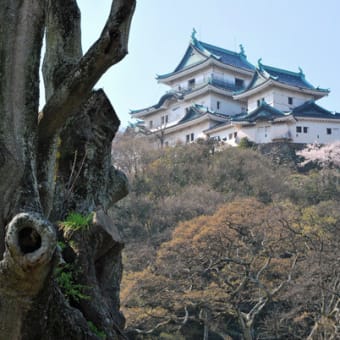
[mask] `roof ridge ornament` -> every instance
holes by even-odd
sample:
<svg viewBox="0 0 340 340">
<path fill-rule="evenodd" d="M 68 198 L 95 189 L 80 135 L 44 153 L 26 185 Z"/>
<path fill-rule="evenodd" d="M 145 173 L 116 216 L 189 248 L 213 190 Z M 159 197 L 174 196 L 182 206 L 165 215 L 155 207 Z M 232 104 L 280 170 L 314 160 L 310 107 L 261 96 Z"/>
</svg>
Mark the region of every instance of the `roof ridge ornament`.
<svg viewBox="0 0 340 340">
<path fill-rule="evenodd" d="M 196 36 L 197 32 L 195 28 L 193 28 L 191 36 L 192 43 L 193 42 L 197 41 L 197 40 Z"/>
<path fill-rule="evenodd" d="M 264 65 L 262 63 L 262 58 L 259 58 L 258 61 L 258 68 L 261 73 L 266 77 L 274 80 L 278 80 L 279 78 L 279 76 L 272 75 L 267 69 L 265 69 Z"/>
<path fill-rule="evenodd" d="M 303 78 L 305 78 L 305 75 L 301 67 L 298 67 L 300 76 Z"/>
<path fill-rule="evenodd" d="M 221 58 L 221 57 L 212 53 L 206 48 L 201 44 L 201 43 L 196 37 L 197 32 L 195 28 L 194 27 L 191 36 L 191 44 L 195 47 L 199 49 L 202 53 L 208 57 L 213 57 L 218 60 L 222 59 Z"/>
<path fill-rule="evenodd" d="M 240 44 L 239 46 L 240 50 L 239 55 L 246 58 L 245 50 L 243 44 Z"/>
</svg>

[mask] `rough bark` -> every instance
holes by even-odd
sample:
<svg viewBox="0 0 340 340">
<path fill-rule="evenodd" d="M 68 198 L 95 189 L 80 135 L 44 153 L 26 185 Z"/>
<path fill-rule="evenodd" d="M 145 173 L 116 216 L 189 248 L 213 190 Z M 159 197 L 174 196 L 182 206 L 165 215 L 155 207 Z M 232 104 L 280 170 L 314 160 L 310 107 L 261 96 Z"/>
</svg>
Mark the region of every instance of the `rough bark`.
<svg viewBox="0 0 340 340">
<path fill-rule="evenodd" d="M 0 139 L 1 153 L 0 174 L 1 178 L 0 185 L 0 258 L 4 251 L 4 226 L 20 211 L 28 210 L 39 211 L 40 205 L 35 174 L 36 162 L 35 148 L 37 136 L 37 114 L 39 102 L 39 65 L 43 31 L 44 15 L 43 1 L 2 0 L 0 14 L 0 74 L 1 78 L 0 87 Z"/>
<path fill-rule="evenodd" d="M 119 126 L 120 122 L 104 92 L 100 90 L 92 93 L 86 104 L 81 107 L 80 113 L 70 120 L 61 133 L 58 162 L 58 170 L 53 210 L 51 216 L 52 220 L 62 220 L 69 211 L 76 211 L 86 215 L 98 208 L 102 208 L 106 211 L 114 203 L 127 194 L 127 180 L 125 175 L 111 166 L 111 142 Z"/>
<path fill-rule="evenodd" d="M 0 263 L 0 291 L 1 295 L 0 314 L 0 339 L 16 339 L 20 338 L 22 326 L 24 326 L 22 321 L 26 313 L 30 310 L 32 299 L 41 289 L 48 275 L 51 271 L 51 263 L 54 256 L 56 243 L 56 235 L 53 226 L 39 215 L 30 213 L 20 213 L 14 217 L 8 226 L 6 236 L 6 249 L 3 260 Z"/>
<path fill-rule="evenodd" d="M 103 73 L 111 66 L 123 58 L 127 52 L 127 44 L 130 24 L 135 5 L 135 0 L 114 0 L 109 16 L 99 40 L 82 56 L 80 37 L 80 13 L 75 0 L 1 0 L 0 15 L 0 238 L 0 339 L 99 339 L 98 331 L 104 332 L 107 340 L 123 337 L 121 329 L 124 325 L 124 319 L 119 310 L 119 286 L 122 272 L 121 251 L 123 245 L 113 224 L 106 214 L 106 208 L 128 193 L 126 177 L 112 167 L 110 161 L 111 141 L 120 123 L 103 91 L 92 92 L 92 88 Z M 86 299 L 67 296 L 58 278 L 58 272 L 68 266 L 78 269 L 73 272 L 74 285 L 80 285 L 87 293 Z M 71 231 L 58 221 L 74 210 L 83 215 L 94 213 L 94 217 L 84 229 Z M 43 68 L 47 103 L 43 111 L 38 116 L 39 92 L 39 67 L 43 33 L 46 27 L 46 52 Z M 67 243 L 63 251 L 56 246 L 57 240 Z"/>
</svg>

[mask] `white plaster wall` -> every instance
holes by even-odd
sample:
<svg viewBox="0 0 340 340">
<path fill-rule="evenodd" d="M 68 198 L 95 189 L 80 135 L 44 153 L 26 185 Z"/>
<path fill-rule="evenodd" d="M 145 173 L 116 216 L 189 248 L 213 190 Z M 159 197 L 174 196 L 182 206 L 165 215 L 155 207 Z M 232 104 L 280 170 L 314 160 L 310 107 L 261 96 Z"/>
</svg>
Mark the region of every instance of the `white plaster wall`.
<svg viewBox="0 0 340 340">
<path fill-rule="evenodd" d="M 257 102 L 259 100 L 261 101 L 264 97 L 265 102 L 269 105 L 274 106 L 274 94 L 272 89 L 268 89 L 267 91 L 262 91 L 259 93 L 255 94 L 248 99 L 248 112 L 250 112 L 254 110 L 258 107 Z"/>
<path fill-rule="evenodd" d="M 186 135 L 193 133 L 194 133 L 194 141 L 198 138 L 206 138 L 206 135 L 202 132 L 205 130 L 209 128 L 212 123 L 213 122 L 206 121 L 190 126 L 189 126 L 179 131 L 178 130 L 174 132 L 167 133 L 165 139 L 165 143 L 167 142 L 169 146 L 173 146 L 177 144 L 178 143 L 186 143 Z"/>
<path fill-rule="evenodd" d="M 248 140 L 256 142 L 256 131 L 257 131 L 256 127 L 243 127 L 242 129 L 241 127 L 238 133 L 239 140 L 243 138 L 247 138 Z"/>
<path fill-rule="evenodd" d="M 238 131 L 237 127 L 236 127 L 232 125 L 227 125 L 223 128 L 224 129 L 216 132 L 210 133 L 209 132 L 209 137 L 219 139 L 222 143 L 227 144 L 232 146 L 236 146 L 237 145 L 237 141 L 239 137 L 240 131 Z M 235 138 L 235 133 L 237 133 L 237 135 Z"/>
<path fill-rule="evenodd" d="M 171 84 L 173 90 L 187 89 L 188 87 L 188 81 L 191 79 L 195 79 L 195 86 L 198 86 L 202 84 L 207 82 L 212 72 L 212 68 L 210 67 L 205 69 L 180 78 L 174 81 L 173 80 L 172 86 Z"/>
<path fill-rule="evenodd" d="M 240 113 L 242 110 L 242 108 L 245 108 L 245 105 L 240 103 L 241 102 L 236 101 L 231 98 L 216 94 L 212 94 L 209 108 L 213 111 L 220 113 L 222 113 L 228 115 L 234 115 Z M 218 110 L 217 105 L 218 100 L 220 103 L 220 107 Z"/>
<path fill-rule="evenodd" d="M 211 94 L 207 93 L 205 95 L 201 95 L 193 98 L 186 101 L 186 106 L 188 107 L 192 105 L 194 103 L 201 105 L 203 105 L 207 107 L 208 108 L 210 108 L 211 104 Z"/>
<path fill-rule="evenodd" d="M 246 76 L 233 71 L 229 70 L 222 69 L 216 66 L 214 66 L 212 70 L 212 74 L 215 78 L 231 84 L 234 84 L 235 82 L 235 78 L 242 79 L 244 80 L 244 83 L 246 87 L 249 83 L 252 77 L 250 76 Z"/>
<path fill-rule="evenodd" d="M 271 125 L 267 122 L 259 123 L 253 126 L 237 128 L 233 126 L 227 126 L 222 131 L 216 132 L 210 135 L 212 137 L 220 137 L 220 139 L 227 138 L 227 142 L 230 143 L 229 140 L 228 135 L 237 131 L 237 136 L 238 142 L 242 137 L 247 137 L 250 141 L 254 141 L 256 143 L 268 143 L 273 141 L 273 140 L 285 138 L 291 138 L 291 142 L 296 143 L 312 143 L 317 142 L 322 144 L 329 143 L 340 140 L 340 122 L 330 121 L 312 121 L 302 120 L 295 123 L 284 122 L 281 124 L 275 124 Z M 297 134 L 296 130 L 296 126 L 301 126 L 302 132 Z M 332 128 L 332 134 L 327 134 L 327 128 Z M 303 127 L 307 127 L 307 133 L 303 133 Z"/>
<path fill-rule="evenodd" d="M 223 130 L 210 134 L 210 137 L 218 137 L 223 140 L 228 144 L 233 145 L 237 145 L 242 138 L 247 138 L 247 139 L 256 143 L 267 143 L 272 142 L 273 139 L 281 138 L 285 138 L 289 137 L 290 126 L 286 123 L 270 125 L 268 122 L 261 122 L 253 126 L 241 127 L 231 125 L 227 125 Z M 237 136 L 235 139 L 234 134 L 237 131 Z"/>
<path fill-rule="evenodd" d="M 317 142 L 322 144 L 325 143 L 329 143 L 340 140 L 340 122 L 330 121 L 311 121 L 301 120 L 296 122 L 291 128 L 292 138 L 293 136 L 293 142 L 298 143 L 312 143 Z M 297 134 L 296 130 L 297 125 L 302 127 L 302 132 Z M 327 133 L 327 128 L 331 128 L 332 132 L 329 136 Z M 303 133 L 303 127 L 307 127 L 307 133 Z"/>
<path fill-rule="evenodd" d="M 142 118 L 140 118 L 144 120 L 145 126 L 148 129 L 150 129 L 150 125 L 150 121 L 152 121 L 152 127 L 151 129 L 153 129 L 159 126 L 161 122 L 160 120 L 162 115 L 166 115 L 167 114 L 167 110 L 160 110 L 162 111 L 157 111 L 156 113 L 145 116 L 147 117 Z"/>
<path fill-rule="evenodd" d="M 309 100 L 313 99 L 312 95 L 281 89 L 277 88 L 273 90 L 273 103 L 274 107 L 282 111 L 289 111 L 295 107 L 302 105 L 304 103 Z M 288 104 L 288 97 L 292 97 L 293 99 L 293 104 L 291 105 Z"/>
<path fill-rule="evenodd" d="M 167 115 L 168 115 L 168 121 L 167 125 L 171 125 L 171 123 L 176 122 L 182 118 L 183 118 L 185 113 L 185 108 L 190 104 L 188 104 L 184 102 L 174 102 L 167 108 L 156 112 L 155 114 L 148 115 L 148 116 L 144 118 L 145 123 L 145 127 L 148 128 L 150 127 L 150 122 L 152 119 L 153 123 L 153 129 L 159 128 L 162 124 L 161 125 L 162 122 L 161 117 Z"/>
<path fill-rule="evenodd" d="M 209 133 L 209 138 L 218 138 L 224 143 L 235 147 L 244 136 L 255 143 L 269 143 L 274 140 L 286 138 L 291 140 L 294 143 L 312 143 L 317 142 L 322 144 L 329 143 L 340 140 L 340 122 L 330 121 L 312 121 L 302 120 L 295 123 L 285 122 L 281 124 L 275 124 L 271 125 L 267 122 L 260 122 L 254 126 L 244 127 L 239 127 L 231 125 L 226 125 L 224 129 L 213 133 Z M 206 135 L 202 131 L 209 128 L 212 122 L 201 122 L 203 123 L 188 127 L 180 131 L 169 134 L 166 139 L 170 145 L 174 145 L 179 142 L 182 143 L 186 143 L 186 135 L 193 133 L 195 134 L 195 139 L 200 138 L 206 138 Z M 296 126 L 302 126 L 302 132 L 297 134 L 296 130 Z M 332 134 L 327 134 L 327 128 L 332 128 Z M 307 133 L 303 133 L 303 127 L 307 127 L 308 129 Z M 235 133 L 237 134 L 235 139 Z"/>
<path fill-rule="evenodd" d="M 237 138 L 238 136 L 238 142 L 245 137 L 249 140 L 259 144 L 265 143 L 269 143 L 273 141 L 273 139 L 283 138 L 287 138 L 290 136 L 289 129 L 290 129 L 287 123 L 277 124 L 272 125 L 267 122 L 260 122 L 255 125 L 244 127 L 240 127 L 238 131 Z"/>
<path fill-rule="evenodd" d="M 187 104 L 184 102 L 179 102 L 175 103 L 170 107 L 169 107 L 167 111 L 168 113 L 168 122 L 170 123 L 175 122 L 179 120 L 184 117 L 185 111 L 186 106 L 187 108 Z"/>
<path fill-rule="evenodd" d="M 246 76 L 230 70 L 225 70 L 214 65 L 206 68 L 177 79 L 172 82 L 171 85 L 172 89 L 176 90 L 183 89 L 188 89 L 188 81 L 191 79 L 195 79 L 195 85 L 198 86 L 201 84 L 208 82 L 209 79 L 214 78 L 231 84 L 235 84 L 235 78 L 243 79 L 246 87 L 251 80 L 251 76 Z"/>
<path fill-rule="evenodd" d="M 272 125 L 271 134 L 270 136 L 271 140 L 271 141 L 279 139 L 282 139 L 287 138 L 285 139 L 293 138 L 292 131 L 292 124 L 284 123 L 280 124 L 276 124 Z"/>
</svg>

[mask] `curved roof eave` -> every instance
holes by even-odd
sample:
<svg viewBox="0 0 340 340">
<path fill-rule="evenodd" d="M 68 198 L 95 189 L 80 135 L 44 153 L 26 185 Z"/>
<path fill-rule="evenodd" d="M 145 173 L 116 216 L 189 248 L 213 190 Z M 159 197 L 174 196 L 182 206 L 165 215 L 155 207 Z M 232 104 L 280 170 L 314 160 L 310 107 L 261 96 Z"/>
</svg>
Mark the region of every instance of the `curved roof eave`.
<svg viewBox="0 0 340 340">
<path fill-rule="evenodd" d="M 235 93 L 233 96 L 234 99 L 243 99 L 248 97 L 256 93 L 265 89 L 269 86 L 271 85 L 299 92 L 307 93 L 311 94 L 315 96 L 319 99 L 323 97 L 329 93 L 329 90 L 315 88 L 315 89 L 306 88 L 289 85 L 281 82 L 280 81 L 269 78 L 269 79 L 253 88 L 244 91 L 240 93 Z"/>
<path fill-rule="evenodd" d="M 130 110 L 130 114 L 132 115 L 145 114 L 149 114 L 153 113 L 159 109 L 162 109 L 166 107 L 163 107 L 164 104 L 165 103 L 173 98 L 175 98 L 178 100 L 183 99 L 184 97 L 182 93 L 170 92 L 163 95 L 158 102 L 158 103 L 146 108 L 137 110 Z"/>
<path fill-rule="evenodd" d="M 223 121 L 223 117 L 216 116 L 208 112 L 206 113 L 205 113 L 200 116 L 184 121 L 179 121 L 176 125 L 165 128 L 165 131 L 170 132 L 178 130 L 181 130 L 193 124 L 194 123 L 198 123 L 206 120 L 209 119 L 216 121 Z"/>
</svg>

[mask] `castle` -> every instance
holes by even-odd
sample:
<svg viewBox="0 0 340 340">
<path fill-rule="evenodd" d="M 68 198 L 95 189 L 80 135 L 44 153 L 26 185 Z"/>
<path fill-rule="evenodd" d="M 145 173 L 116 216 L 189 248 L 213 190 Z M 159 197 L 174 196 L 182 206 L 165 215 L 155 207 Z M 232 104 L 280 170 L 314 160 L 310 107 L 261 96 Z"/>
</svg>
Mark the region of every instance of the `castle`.
<svg viewBox="0 0 340 340">
<path fill-rule="evenodd" d="M 239 52 L 230 51 L 198 40 L 194 29 L 188 48 L 173 72 L 157 76 L 158 82 L 170 86 L 170 90 L 162 96 L 155 105 L 130 112 L 132 117 L 143 121 L 144 130 L 157 136 L 163 146 L 194 142 L 197 138 L 212 139 L 235 147 L 244 138 L 256 143 L 270 143 L 278 141 L 284 141 L 292 143 L 329 143 L 340 139 L 340 113 L 331 112 L 316 104 L 317 100 L 329 94 L 329 90 L 315 87 L 307 81 L 303 71 L 293 72 L 262 64 L 260 59 L 256 68 L 248 61 L 242 44 Z"/>
</svg>

